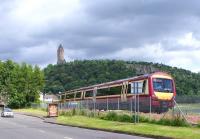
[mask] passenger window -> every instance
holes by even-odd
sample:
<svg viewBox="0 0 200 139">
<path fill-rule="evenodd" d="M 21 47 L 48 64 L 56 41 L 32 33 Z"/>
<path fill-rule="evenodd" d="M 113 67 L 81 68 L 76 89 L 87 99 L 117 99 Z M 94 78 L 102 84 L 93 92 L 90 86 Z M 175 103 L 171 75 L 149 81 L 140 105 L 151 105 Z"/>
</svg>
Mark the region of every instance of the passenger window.
<svg viewBox="0 0 200 139">
<path fill-rule="evenodd" d="M 81 92 L 77 92 L 76 94 L 76 98 L 81 98 Z"/>
<path fill-rule="evenodd" d="M 89 97 L 93 97 L 93 90 L 89 90 L 91 91 L 86 91 L 85 98 Z"/>
<path fill-rule="evenodd" d="M 66 99 L 70 99 L 74 98 L 74 93 L 70 94 L 68 94 L 66 95 Z"/>
<path fill-rule="evenodd" d="M 141 81 L 133 82 L 131 84 L 131 93 L 134 94 L 140 94 L 145 93 L 146 81 L 145 79 L 145 81 Z"/>
</svg>

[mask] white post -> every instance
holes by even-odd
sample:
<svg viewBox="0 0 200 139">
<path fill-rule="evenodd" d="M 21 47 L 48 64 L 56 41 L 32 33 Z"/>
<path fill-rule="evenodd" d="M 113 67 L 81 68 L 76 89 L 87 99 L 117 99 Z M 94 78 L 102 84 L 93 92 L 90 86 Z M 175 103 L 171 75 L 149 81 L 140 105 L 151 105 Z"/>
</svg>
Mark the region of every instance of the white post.
<svg viewBox="0 0 200 139">
<path fill-rule="evenodd" d="M 137 106 L 137 97 L 135 87 L 136 89 L 135 85 L 136 85 L 134 82 L 134 93 L 135 99 L 134 97 L 135 100 L 134 105 L 135 117 L 135 124 L 136 122 L 136 117 L 137 119 L 136 114 L 137 110 L 135 109 L 137 109 L 136 104 Z"/>
<path fill-rule="evenodd" d="M 132 97 L 131 99 L 131 114 L 132 112 Z"/>
<path fill-rule="evenodd" d="M 118 99 L 118 111 L 119 109 L 119 97 Z"/>
<path fill-rule="evenodd" d="M 107 112 L 109 108 L 108 107 L 108 96 L 107 99 Z"/>
<path fill-rule="evenodd" d="M 137 84 L 137 88 L 138 100 L 138 115 L 137 113 L 138 119 L 138 124 L 139 122 L 139 96 L 138 85 L 138 81 Z"/>
<path fill-rule="evenodd" d="M 149 115 L 150 113 L 149 117 L 151 121 L 151 95 L 150 97 L 150 101 L 149 99 L 150 103 L 150 108 Z"/>
</svg>

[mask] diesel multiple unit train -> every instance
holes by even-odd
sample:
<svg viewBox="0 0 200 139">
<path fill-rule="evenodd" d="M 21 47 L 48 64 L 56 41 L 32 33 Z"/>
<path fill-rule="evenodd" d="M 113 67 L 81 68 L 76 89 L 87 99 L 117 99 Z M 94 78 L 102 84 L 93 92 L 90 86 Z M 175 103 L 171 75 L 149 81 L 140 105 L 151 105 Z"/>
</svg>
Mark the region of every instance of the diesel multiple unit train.
<svg viewBox="0 0 200 139">
<path fill-rule="evenodd" d="M 154 73 L 142 75 L 125 79 L 118 80 L 99 84 L 72 90 L 65 92 L 61 94 L 61 102 L 74 102 L 78 103 L 83 101 L 86 106 L 86 101 L 90 102 L 87 107 L 92 109 L 94 102 L 95 104 L 95 108 L 100 110 L 104 109 L 105 110 L 108 105 L 108 99 L 109 101 L 109 110 L 114 109 L 112 110 L 119 109 L 125 109 L 125 104 L 127 104 L 126 108 L 133 110 L 137 109 L 136 108 L 135 104 L 139 105 L 139 110 L 142 112 L 149 112 L 149 111 L 161 113 L 166 111 L 174 106 L 173 101 L 176 95 L 175 84 L 174 79 L 168 73 L 162 72 L 154 72 Z M 120 106 L 118 105 L 120 101 Z"/>
</svg>

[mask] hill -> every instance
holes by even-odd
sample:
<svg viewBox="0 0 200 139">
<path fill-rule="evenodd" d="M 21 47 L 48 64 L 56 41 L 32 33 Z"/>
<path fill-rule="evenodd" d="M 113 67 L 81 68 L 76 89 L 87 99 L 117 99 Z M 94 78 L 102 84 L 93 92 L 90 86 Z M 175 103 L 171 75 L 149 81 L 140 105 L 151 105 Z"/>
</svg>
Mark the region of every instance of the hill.
<svg viewBox="0 0 200 139">
<path fill-rule="evenodd" d="M 46 93 L 50 92 L 57 93 L 60 91 L 68 90 L 72 89 L 86 86 L 115 80 L 135 76 L 141 74 L 150 73 L 156 71 L 164 71 L 169 73 L 175 78 L 176 86 L 177 91 L 178 95 L 200 95 L 200 73 L 194 73 L 190 71 L 182 69 L 161 64 L 157 64 L 145 62 L 126 61 L 114 60 L 85 60 L 83 61 L 77 61 L 69 62 L 65 64 L 61 65 L 49 65 L 44 69 L 46 84 L 44 90 Z"/>
</svg>

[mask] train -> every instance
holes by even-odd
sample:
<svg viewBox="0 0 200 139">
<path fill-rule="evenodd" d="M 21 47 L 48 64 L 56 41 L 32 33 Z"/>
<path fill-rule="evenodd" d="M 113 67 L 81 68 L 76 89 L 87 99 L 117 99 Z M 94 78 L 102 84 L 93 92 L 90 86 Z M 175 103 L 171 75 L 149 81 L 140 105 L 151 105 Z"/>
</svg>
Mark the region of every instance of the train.
<svg viewBox="0 0 200 139">
<path fill-rule="evenodd" d="M 76 104 L 81 103 L 88 106 L 87 108 L 92 109 L 95 104 L 95 109 L 104 110 L 108 109 L 108 100 L 109 102 L 109 110 L 115 110 L 120 109 L 125 110 L 125 109 L 133 111 L 148 112 L 152 112 L 161 113 L 165 112 L 174 107 L 174 100 L 176 95 L 176 91 L 175 82 L 172 76 L 165 72 L 155 72 L 151 73 L 118 80 L 113 81 L 94 85 L 80 88 L 63 92 L 60 96 L 61 100 L 60 101 L 61 103 L 66 102 Z"/>
</svg>

